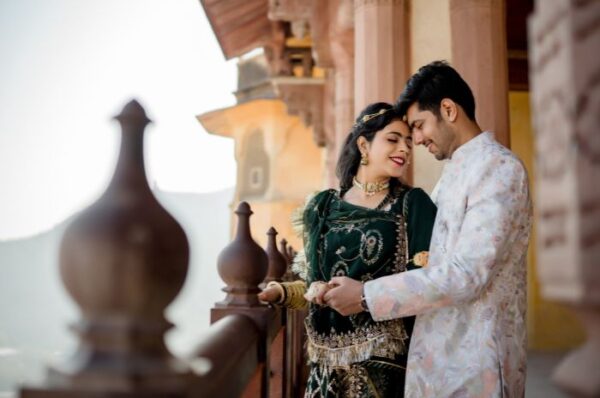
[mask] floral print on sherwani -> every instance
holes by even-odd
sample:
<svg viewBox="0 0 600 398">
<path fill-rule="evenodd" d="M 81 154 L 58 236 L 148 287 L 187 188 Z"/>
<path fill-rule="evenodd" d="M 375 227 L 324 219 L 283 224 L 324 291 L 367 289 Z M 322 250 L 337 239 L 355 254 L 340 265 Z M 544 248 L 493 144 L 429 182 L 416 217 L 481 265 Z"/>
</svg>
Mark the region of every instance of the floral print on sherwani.
<svg viewBox="0 0 600 398">
<path fill-rule="evenodd" d="M 430 397 L 522 397 L 524 392 L 526 365 L 526 255 L 531 225 L 531 206 L 526 169 L 514 154 L 494 140 L 492 133 L 487 132 L 479 135 L 457 149 L 446 165 L 436 189 L 438 210 L 431 242 L 427 267 L 376 279 L 365 284 L 365 295 L 373 319 L 382 320 L 417 315 L 408 357 L 405 396 L 417 398 Z"/>
</svg>

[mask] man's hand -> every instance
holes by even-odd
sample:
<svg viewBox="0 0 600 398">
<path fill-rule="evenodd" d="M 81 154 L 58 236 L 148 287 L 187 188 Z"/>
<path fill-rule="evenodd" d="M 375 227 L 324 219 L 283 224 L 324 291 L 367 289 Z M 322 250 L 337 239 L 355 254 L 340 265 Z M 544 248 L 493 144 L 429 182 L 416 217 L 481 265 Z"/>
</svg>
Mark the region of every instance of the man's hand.
<svg viewBox="0 0 600 398">
<path fill-rule="evenodd" d="M 361 305 L 361 298 L 363 291 L 363 283 L 347 277 L 333 277 L 329 283 L 330 289 L 324 296 L 324 302 L 329 306 L 344 316 L 353 315 L 364 311 Z"/>
</svg>

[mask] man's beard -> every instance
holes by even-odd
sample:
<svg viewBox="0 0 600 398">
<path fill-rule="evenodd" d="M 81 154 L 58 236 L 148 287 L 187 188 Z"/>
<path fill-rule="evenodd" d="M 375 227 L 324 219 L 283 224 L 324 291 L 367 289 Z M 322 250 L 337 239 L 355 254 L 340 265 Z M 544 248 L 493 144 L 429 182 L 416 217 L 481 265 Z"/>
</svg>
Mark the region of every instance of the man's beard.
<svg viewBox="0 0 600 398">
<path fill-rule="evenodd" d="M 438 124 L 440 141 L 444 141 L 437 144 L 435 144 L 438 150 L 438 154 L 435 154 L 436 159 L 440 161 L 448 159 L 451 157 L 451 144 L 456 138 L 455 134 L 449 126 L 447 126 L 445 122 L 439 120 Z M 443 146 L 440 144 L 444 144 Z"/>
</svg>

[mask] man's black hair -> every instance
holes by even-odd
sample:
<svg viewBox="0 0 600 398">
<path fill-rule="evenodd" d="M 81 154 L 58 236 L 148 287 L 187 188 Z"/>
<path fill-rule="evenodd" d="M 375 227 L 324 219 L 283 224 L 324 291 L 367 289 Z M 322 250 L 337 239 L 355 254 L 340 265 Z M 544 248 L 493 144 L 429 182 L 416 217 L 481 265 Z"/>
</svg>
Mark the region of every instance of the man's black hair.
<svg viewBox="0 0 600 398">
<path fill-rule="evenodd" d="M 413 103 L 417 103 L 420 110 L 428 110 L 435 114 L 439 119 L 441 117 L 440 110 L 441 99 L 448 98 L 460 105 L 470 120 L 475 121 L 475 101 L 471 90 L 467 84 L 454 68 L 453 68 L 445 61 L 434 61 L 420 68 L 408 81 L 403 91 L 396 102 L 396 106 L 400 114 L 405 115 L 408 109 Z"/>
</svg>

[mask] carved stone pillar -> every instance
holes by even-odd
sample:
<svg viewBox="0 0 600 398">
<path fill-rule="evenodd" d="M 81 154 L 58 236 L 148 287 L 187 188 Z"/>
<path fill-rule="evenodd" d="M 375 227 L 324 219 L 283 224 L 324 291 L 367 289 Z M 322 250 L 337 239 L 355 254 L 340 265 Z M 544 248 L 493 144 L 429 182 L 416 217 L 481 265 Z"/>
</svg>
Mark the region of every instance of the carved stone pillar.
<svg viewBox="0 0 600 398">
<path fill-rule="evenodd" d="M 405 0 L 354 0 L 355 38 L 354 46 L 355 84 L 354 114 L 358 114 L 364 107 L 370 103 L 379 101 L 394 102 L 397 98 L 405 84 L 409 74 L 408 49 L 408 26 Z"/>
<path fill-rule="evenodd" d="M 510 145 L 509 119 L 508 112 L 508 68 L 505 20 L 505 0 L 450 0 L 450 17 L 452 41 L 452 64 L 467 82 L 473 91 L 476 103 L 476 118 L 482 129 L 494 131 L 497 140 L 506 146 Z"/>
<path fill-rule="evenodd" d="M 326 2 L 319 0 L 312 0 L 313 7 L 310 19 L 310 24 L 313 41 L 313 55 L 318 66 L 328 70 L 328 87 L 331 92 L 326 90 L 324 106 L 324 112 L 327 121 L 326 125 L 327 137 L 325 157 L 325 186 L 330 187 L 338 187 L 339 183 L 335 174 L 335 169 L 342 145 L 352 125 L 354 117 L 354 19 L 353 0 L 331 0 Z"/>
<path fill-rule="evenodd" d="M 581 397 L 600 397 L 600 187 L 600 134 L 600 59 L 597 54 L 600 47 L 600 2 L 568 0 L 556 1 L 538 0 L 535 4 L 535 11 L 529 22 L 530 76 L 536 135 L 536 168 L 538 240 L 537 244 L 538 272 L 543 295 L 547 298 L 570 304 L 580 316 L 587 333 L 587 342 L 568 356 L 555 371 L 553 379 L 562 389 L 571 395 Z"/>
<path fill-rule="evenodd" d="M 335 69 L 334 73 L 335 83 L 334 110 L 335 108 L 335 147 L 333 155 L 336 163 L 347 136 L 352 127 L 355 116 L 354 107 L 355 92 L 354 79 L 355 72 L 354 65 L 354 18 L 353 5 L 352 1 L 344 0 L 338 1 L 338 7 L 334 10 L 331 33 L 332 40 L 331 47 Z"/>
</svg>

